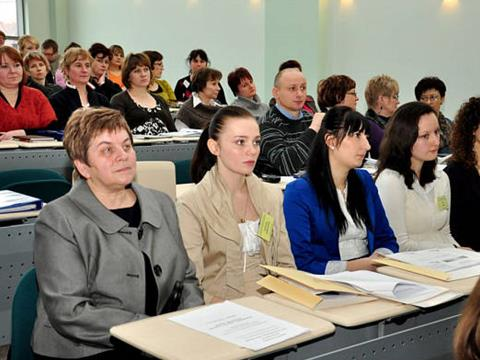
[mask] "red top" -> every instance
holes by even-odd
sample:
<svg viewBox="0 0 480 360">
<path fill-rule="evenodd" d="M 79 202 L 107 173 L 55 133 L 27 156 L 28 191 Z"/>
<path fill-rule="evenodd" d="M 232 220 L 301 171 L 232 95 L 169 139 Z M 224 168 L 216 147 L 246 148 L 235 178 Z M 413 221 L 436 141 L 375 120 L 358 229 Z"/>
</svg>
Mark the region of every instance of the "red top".
<svg viewBox="0 0 480 360">
<path fill-rule="evenodd" d="M 17 102 L 13 108 L 6 100 L 2 93 L 0 91 L 0 132 L 4 132 L 12 130 L 25 129 L 39 129 L 47 127 L 52 121 L 56 120 L 56 115 L 46 96 L 38 90 L 25 86 L 20 86 Z"/>
</svg>

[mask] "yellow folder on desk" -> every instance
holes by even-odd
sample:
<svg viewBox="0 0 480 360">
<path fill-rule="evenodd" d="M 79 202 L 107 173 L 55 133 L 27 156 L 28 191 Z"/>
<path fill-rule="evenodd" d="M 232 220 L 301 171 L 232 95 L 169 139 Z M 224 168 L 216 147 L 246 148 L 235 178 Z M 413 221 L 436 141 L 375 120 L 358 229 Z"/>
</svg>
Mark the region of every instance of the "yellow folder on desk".
<svg viewBox="0 0 480 360">
<path fill-rule="evenodd" d="M 260 265 L 269 271 L 277 274 L 294 281 L 300 283 L 300 284 L 317 291 L 330 292 L 338 292 L 354 294 L 361 295 L 365 295 L 364 293 L 357 290 L 350 286 L 341 284 L 326 280 L 320 279 L 313 277 L 308 273 L 298 270 L 291 268 L 287 268 L 265 265 Z"/>
<path fill-rule="evenodd" d="M 428 268 L 403 262 L 385 257 L 375 258 L 374 262 L 378 264 L 383 265 L 389 266 L 401 269 L 415 273 L 429 277 L 445 281 L 451 280 L 450 276 L 448 273 Z"/>
<path fill-rule="evenodd" d="M 257 284 L 265 288 L 290 300 L 296 302 L 309 308 L 313 310 L 322 300 L 320 296 L 313 294 L 309 291 L 288 283 L 278 278 L 274 277 L 268 274 L 267 276 L 258 281 L 257 280 Z"/>
</svg>

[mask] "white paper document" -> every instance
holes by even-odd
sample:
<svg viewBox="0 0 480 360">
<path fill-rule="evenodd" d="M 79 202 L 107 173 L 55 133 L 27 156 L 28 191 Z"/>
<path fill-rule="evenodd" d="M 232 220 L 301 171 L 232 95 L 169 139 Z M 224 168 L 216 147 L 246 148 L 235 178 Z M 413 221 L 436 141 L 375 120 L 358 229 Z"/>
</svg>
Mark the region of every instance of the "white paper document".
<svg viewBox="0 0 480 360">
<path fill-rule="evenodd" d="M 276 318 L 246 307 L 227 301 L 217 304 L 213 304 L 181 315 L 169 317 L 169 320 L 217 338 L 254 351 L 257 351 L 303 334 L 309 332 L 310 330 L 287 321 Z"/>
<path fill-rule="evenodd" d="M 433 249 L 404 252 L 400 252 L 395 254 L 387 255 L 387 257 L 410 264 L 432 269 L 446 273 L 449 277 L 449 280 L 457 280 L 480 275 L 480 253 L 470 250 L 454 248 L 440 248 L 438 249 Z"/>
<path fill-rule="evenodd" d="M 446 288 L 418 283 L 364 270 L 350 272 L 348 271 L 330 275 L 313 275 L 319 278 L 347 284 L 363 292 L 379 297 L 407 304 L 423 307 L 427 307 L 434 306 L 461 296 L 461 294 L 450 291 Z"/>
<path fill-rule="evenodd" d="M 441 248 L 437 249 L 432 249 L 415 251 L 403 252 L 388 255 L 388 257 L 397 260 L 407 263 L 425 267 L 445 272 L 452 272 L 457 270 L 474 266 L 480 265 L 480 254 L 476 252 L 464 249 L 450 248 Z"/>
</svg>

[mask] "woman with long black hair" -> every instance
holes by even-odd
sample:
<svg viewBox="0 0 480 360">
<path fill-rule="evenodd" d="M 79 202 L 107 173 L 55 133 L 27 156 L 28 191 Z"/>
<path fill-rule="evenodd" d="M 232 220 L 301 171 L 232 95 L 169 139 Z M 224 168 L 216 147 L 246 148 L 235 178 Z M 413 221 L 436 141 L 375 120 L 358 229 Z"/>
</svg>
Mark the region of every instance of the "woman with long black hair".
<svg viewBox="0 0 480 360">
<path fill-rule="evenodd" d="M 367 137 L 368 123 L 365 117 L 346 106 L 336 106 L 326 113 L 320 131 L 316 138 L 307 165 L 307 172 L 305 176 L 289 184 L 285 190 L 284 209 L 286 223 L 296 264 L 299 269 L 318 274 L 329 274 L 347 270 L 375 270 L 374 260 L 378 253 L 386 254 L 398 251 L 398 245 L 389 224 L 372 178 L 367 171 L 355 169 L 361 165 L 366 154 L 370 147 Z"/>
</svg>

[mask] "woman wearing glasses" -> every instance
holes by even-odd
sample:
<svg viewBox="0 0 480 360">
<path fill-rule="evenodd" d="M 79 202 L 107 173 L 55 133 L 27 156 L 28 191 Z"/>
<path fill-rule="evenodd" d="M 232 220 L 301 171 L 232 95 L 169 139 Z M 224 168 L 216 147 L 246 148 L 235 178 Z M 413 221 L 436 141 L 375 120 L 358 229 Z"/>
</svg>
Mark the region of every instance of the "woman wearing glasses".
<svg viewBox="0 0 480 360">
<path fill-rule="evenodd" d="M 371 146 L 370 155 L 373 158 L 378 158 L 380 145 L 383 137 L 385 127 L 389 119 L 396 110 L 399 103 L 399 86 L 396 80 L 387 75 L 380 75 L 374 77 L 368 81 L 365 91 L 365 99 L 368 105 L 368 109 L 365 115 L 369 120 L 370 126 L 370 136 L 369 141 Z"/>
<path fill-rule="evenodd" d="M 323 80 L 320 80 L 317 86 L 317 100 L 319 107 L 322 112 L 326 112 L 331 108 L 338 105 L 349 106 L 352 110 L 356 110 L 356 106 L 359 99 L 356 93 L 356 84 L 354 80 L 345 75 L 333 75 Z"/>
<path fill-rule="evenodd" d="M 438 118 L 440 129 L 440 146 L 439 153 L 450 153 L 449 147 L 452 128 L 452 121 L 444 116 L 440 109 L 443 104 L 445 99 L 446 87 L 444 82 L 437 77 L 426 77 L 421 79 L 415 87 L 415 95 L 416 99 L 431 106 L 434 110 Z"/>
<path fill-rule="evenodd" d="M 401 106 L 389 121 L 381 147 L 376 184 L 390 224 L 393 229 L 401 251 L 407 251 L 458 246 L 458 244 L 451 235 L 449 222 L 451 205 L 450 198 L 450 185 L 448 177 L 443 171 L 436 170 L 436 162 L 440 140 L 438 120 L 433 109 L 429 106 L 420 102 L 411 102 Z"/>
</svg>

